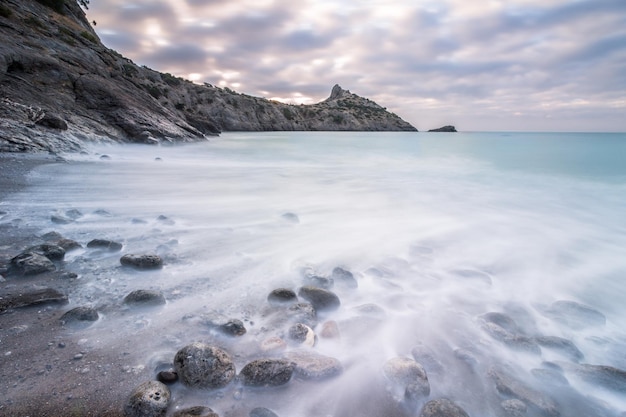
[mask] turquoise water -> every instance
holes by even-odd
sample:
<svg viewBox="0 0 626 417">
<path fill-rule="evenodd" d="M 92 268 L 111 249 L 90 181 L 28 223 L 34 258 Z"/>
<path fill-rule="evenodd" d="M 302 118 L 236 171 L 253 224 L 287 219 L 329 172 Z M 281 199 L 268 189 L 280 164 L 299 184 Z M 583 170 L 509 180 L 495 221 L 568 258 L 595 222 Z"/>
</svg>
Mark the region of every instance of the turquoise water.
<svg viewBox="0 0 626 417">
<path fill-rule="evenodd" d="M 116 339 L 139 337 L 152 342 L 144 361 L 150 363 L 154 351 L 174 353 L 183 345 L 201 338 L 225 344 L 241 359 L 266 354 L 255 350 L 266 337 L 285 335 L 267 313 L 266 295 L 274 288 L 302 286 L 302 269 L 328 276 L 337 265 L 353 272 L 359 284 L 358 290 L 336 289 L 343 306 L 335 313 L 320 316 L 319 332 L 324 321 L 336 320 L 343 335 L 339 341 L 320 338 L 315 350 L 343 361 L 345 373 L 314 388 L 301 381 L 283 391 L 266 394 L 248 393 L 234 407 L 245 408 L 248 400 L 277 410 L 280 415 L 350 415 L 346 409 L 366 411 L 372 404 L 362 397 L 378 386 L 382 364 L 393 356 L 410 356 L 415 345 L 427 345 L 446 372 L 430 374 L 431 398 L 445 396 L 459 401 L 471 415 L 500 416 L 503 397 L 495 389 L 488 370 L 506 366 L 524 383 L 554 399 L 562 415 L 574 415 L 579 411 L 610 417 L 626 410 L 623 392 L 598 387 L 581 378 L 564 352 L 546 347 L 532 354 L 504 342 L 487 331 L 480 317 L 487 312 L 505 313 L 515 321 L 524 337 L 557 336 L 573 342 L 584 355 L 582 362 L 626 369 L 626 334 L 622 324 L 626 316 L 626 134 L 495 133 L 228 133 L 207 143 L 170 147 L 123 146 L 95 147 L 86 155 L 65 155 L 71 163 L 45 166 L 32 175 L 33 189 L 8 201 L 4 209 L 47 231 L 54 230 L 81 242 L 99 236 L 124 242 L 124 252 L 158 252 L 167 259 L 164 270 L 135 277 L 130 282 L 118 266 L 120 257 L 84 250 L 68 254 L 68 267 L 80 274 L 82 284 L 72 296 L 73 303 L 114 303 L 131 289 L 146 287 L 163 291 L 169 303 L 138 332 L 133 320 L 111 314 L 80 337 L 112 327 L 121 330 L 104 342 L 116 347 Z M 225 341 L 180 321 L 208 310 L 247 320 L 249 330 L 243 342 Z M 574 301 L 604 315 L 606 323 L 590 325 L 580 316 L 555 317 L 554 306 L 560 301 Z M 179 405 L 203 399 L 218 411 L 233 407 L 230 392 L 204 397 L 180 388 L 175 393 Z M 560 362 L 566 388 L 535 377 L 547 361 Z M 49 223 L 50 214 L 76 208 L 85 215 L 74 223 L 61 226 Z M 385 311 L 385 318 L 372 322 L 357 307 L 373 303 Z M 470 372 L 457 352 L 469 352 L 476 362 Z M 402 395 L 388 387 L 386 395 L 403 404 Z M 394 415 L 415 415 L 405 404 Z M 286 212 L 298 217 L 297 223 L 283 216 Z M 96 215 L 96 210 L 108 210 L 109 216 Z M 306 393 L 298 402 L 285 400 Z M 530 405 L 529 415 L 541 414 Z"/>
</svg>

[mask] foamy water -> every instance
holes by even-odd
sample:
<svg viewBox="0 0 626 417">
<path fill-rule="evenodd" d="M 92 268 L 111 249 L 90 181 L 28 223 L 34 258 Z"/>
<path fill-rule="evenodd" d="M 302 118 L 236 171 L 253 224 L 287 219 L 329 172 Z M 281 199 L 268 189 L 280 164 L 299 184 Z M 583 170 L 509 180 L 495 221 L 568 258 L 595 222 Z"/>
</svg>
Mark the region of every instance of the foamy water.
<svg viewBox="0 0 626 417">
<path fill-rule="evenodd" d="M 489 335 L 479 317 L 488 312 L 503 312 L 515 320 L 526 336 L 558 336 L 572 341 L 584 355 L 582 362 L 626 369 L 626 333 L 622 324 L 626 314 L 626 139 L 623 135 L 359 133 L 231 133 L 208 143 L 176 147 L 122 146 L 95 148 L 83 155 L 64 155 L 71 163 L 43 166 L 30 176 L 34 187 L 24 194 L 13 196 L 5 205 L 30 224 L 84 243 L 94 238 L 106 238 L 124 243 L 123 253 L 158 253 L 166 260 L 163 270 L 131 272 L 119 266 L 120 254 L 81 248 L 66 255 L 66 268 L 79 274 L 78 284 L 70 296 L 71 306 L 93 305 L 103 313 L 100 321 L 76 335 L 105 348 L 125 340 L 145 351 L 145 367 L 150 367 L 192 341 L 204 341 L 223 346 L 233 354 L 239 371 L 248 360 L 260 357 L 258 345 L 270 336 L 285 334 L 265 300 L 270 291 L 281 286 L 296 289 L 303 285 L 301 270 L 310 268 L 327 277 L 337 265 L 352 272 L 359 283 L 358 289 L 335 288 L 343 304 L 337 312 L 321 314 L 317 331 L 327 319 L 339 322 L 340 339 L 320 339 L 314 350 L 342 361 L 343 375 L 324 382 L 293 381 L 284 388 L 242 391 L 233 387 L 209 395 L 179 386 L 174 389 L 174 407 L 201 402 L 219 411 L 263 405 L 282 415 L 373 415 L 371 391 L 388 388 L 380 377 L 384 361 L 396 356 L 409 356 L 418 344 L 429 350 L 444 370 L 429 373 L 432 399 L 443 396 L 456 400 L 471 415 L 504 415 L 498 404 L 507 397 L 497 393 L 488 370 L 505 368 L 526 384 L 554 399 L 564 416 L 583 403 L 599 415 L 617 415 L 626 409 L 624 392 L 597 387 L 565 369 L 567 389 L 534 377 L 533 370 L 546 369 L 545 361 L 572 362 L 562 351 L 542 348 L 539 354 L 514 348 Z M 557 300 L 577 301 L 606 315 L 606 325 L 568 326 L 545 312 Z M 243 320 L 249 333 L 235 340 L 214 334 L 194 318 L 209 312 Z M 160 289 L 168 301 L 164 307 L 135 313 L 118 308 L 125 294 L 135 289 Z M 84 216 L 67 225 L 51 224 L 50 215 L 77 208 Z M 357 307 L 374 303 L 385 312 L 373 319 Z M 394 413 L 410 415 L 419 412 L 403 405 Z M 464 351 L 471 356 L 470 365 L 462 360 Z M 396 392 L 387 394 L 402 403 Z"/>
</svg>

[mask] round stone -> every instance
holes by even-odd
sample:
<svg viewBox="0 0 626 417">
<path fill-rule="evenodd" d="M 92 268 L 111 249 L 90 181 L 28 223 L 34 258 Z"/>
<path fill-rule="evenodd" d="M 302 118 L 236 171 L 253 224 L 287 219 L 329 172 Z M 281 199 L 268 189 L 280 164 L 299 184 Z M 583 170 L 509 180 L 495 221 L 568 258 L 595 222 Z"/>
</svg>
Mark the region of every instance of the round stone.
<svg viewBox="0 0 626 417">
<path fill-rule="evenodd" d="M 179 377 L 184 384 L 192 387 L 205 388 L 220 388 L 225 386 L 232 381 L 236 373 L 235 365 L 228 353 L 219 348 L 199 342 L 186 346 L 177 352 L 174 359 L 174 366 Z"/>
<path fill-rule="evenodd" d="M 136 255 L 134 254 L 127 254 L 121 257 L 120 262 L 123 266 L 128 266 L 133 267 L 139 269 L 157 269 L 163 267 L 163 262 L 162 258 L 157 255 L 153 254 Z"/>
<path fill-rule="evenodd" d="M 157 381 L 147 381 L 137 387 L 131 394 L 125 406 L 125 413 L 127 417 L 158 417 L 165 416 L 170 399 L 170 391 L 168 387 L 162 383 Z"/>
<path fill-rule="evenodd" d="M 286 360 L 274 359 L 260 359 L 249 363 L 241 370 L 240 377 L 244 385 L 253 386 L 277 386 L 286 384 L 291 379 L 294 369 L 294 365 L 290 362 Z"/>
</svg>

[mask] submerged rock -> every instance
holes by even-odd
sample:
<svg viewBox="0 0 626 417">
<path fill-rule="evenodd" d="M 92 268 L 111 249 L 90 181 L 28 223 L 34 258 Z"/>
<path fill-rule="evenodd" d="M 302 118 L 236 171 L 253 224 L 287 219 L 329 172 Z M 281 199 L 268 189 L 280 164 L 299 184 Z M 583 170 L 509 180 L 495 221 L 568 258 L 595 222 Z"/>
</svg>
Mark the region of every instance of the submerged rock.
<svg viewBox="0 0 626 417">
<path fill-rule="evenodd" d="M 510 399 L 502 402 L 501 406 L 507 414 L 507 416 L 514 417 L 522 417 L 526 414 L 527 410 L 527 406 L 523 401 L 516 399 Z"/>
<path fill-rule="evenodd" d="M 124 299 L 124 304 L 138 306 L 154 306 L 166 304 L 166 300 L 164 296 L 161 292 L 152 290 L 140 290 L 142 289 L 133 291 L 127 295 Z"/>
<path fill-rule="evenodd" d="M 249 363 L 242 369 L 239 376 L 243 384 L 249 386 L 277 386 L 286 384 L 291 378 L 294 371 L 294 365 L 290 362 L 286 360 L 276 359 L 260 359 Z"/>
<path fill-rule="evenodd" d="M 611 366 L 583 364 L 563 364 L 565 369 L 573 372 L 586 381 L 595 385 L 620 393 L 626 392 L 626 371 Z"/>
<path fill-rule="evenodd" d="M 437 359 L 434 351 L 428 347 L 422 344 L 419 344 L 412 348 L 411 353 L 416 362 L 420 363 L 428 373 L 435 373 L 440 374 L 444 372 L 444 368 L 440 361 Z"/>
<path fill-rule="evenodd" d="M 340 304 L 339 297 L 334 293 L 328 290 L 310 286 L 304 286 L 299 289 L 298 296 L 308 301 L 312 304 L 316 311 L 335 310 L 339 308 Z"/>
<path fill-rule="evenodd" d="M 574 301 L 560 300 L 553 303 L 549 308 L 545 310 L 545 315 L 556 321 L 564 324 L 573 329 L 577 330 L 589 327 L 606 325 L 606 317 L 599 311 L 589 306 Z"/>
<path fill-rule="evenodd" d="M 171 395 L 168 387 L 162 383 L 157 381 L 147 381 L 138 386 L 131 394 L 125 405 L 124 409 L 126 417 L 158 417 L 165 416 L 167 411 Z"/>
<path fill-rule="evenodd" d="M 225 386 L 232 381 L 235 376 L 236 372 L 235 366 L 229 354 L 221 349 L 207 344 L 197 342 L 184 347 L 178 351 L 174 359 L 174 365 L 177 373 L 183 383 L 188 386 L 200 388 L 220 388 Z"/>
<path fill-rule="evenodd" d="M 163 262 L 162 258 L 155 254 L 146 254 L 140 255 L 130 254 L 126 254 L 120 258 L 120 263 L 125 266 L 133 267 L 137 269 L 158 269 L 163 266 Z"/>
<path fill-rule="evenodd" d="M 249 417 L 278 417 L 278 415 L 272 411 L 266 408 L 262 407 L 259 407 L 252 409 L 249 414 Z"/>
<path fill-rule="evenodd" d="M 560 416 L 557 405 L 553 400 L 542 393 L 528 386 L 507 373 L 503 371 L 495 369 L 490 369 L 489 375 L 495 383 L 497 391 L 502 394 L 511 396 L 532 405 L 548 416 Z"/>
<path fill-rule="evenodd" d="M 112 251 L 120 251 L 123 246 L 121 243 L 105 239 L 94 239 L 87 243 L 87 248 L 93 248 L 104 249 Z"/>
<path fill-rule="evenodd" d="M 0 297 L 0 313 L 10 309 L 17 308 L 28 307 L 37 305 L 60 304 L 66 304 L 68 301 L 68 297 L 64 294 L 54 289 L 46 288 L 13 295 L 10 294 Z"/>
<path fill-rule="evenodd" d="M 203 406 L 196 406 L 180 410 L 172 414 L 172 417 L 219 417 L 219 415 L 210 408 Z"/>
<path fill-rule="evenodd" d="M 288 212 L 281 215 L 281 218 L 289 222 L 296 224 L 300 222 L 299 217 L 294 213 Z"/>
<path fill-rule="evenodd" d="M 433 400 L 427 402 L 422 409 L 418 417 L 470 417 L 462 408 L 455 404 L 451 401 L 445 398 L 442 398 Z"/>
<path fill-rule="evenodd" d="M 312 304 L 308 303 L 297 303 L 292 305 L 287 309 L 286 313 L 289 318 L 293 321 L 297 322 L 301 322 L 313 328 L 317 325 L 317 314 L 316 310 Z"/>
<path fill-rule="evenodd" d="M 535 338 L 536 342 L 541 346 L 550 349 L 554 350 L 568 357 L 572 360 L 577 362 L 583 359 L 584 357 L 583 353 L 578 349 L 574 343 L 569 340 L 563 338 L 552 336 L 541 336 Z"/>
<path fill-rule="evenodd" d="M 421 364 L 410 358 L 400 357 L 389 359 L 383 366 L 383 373 L 391 383 L 402 390 L 406 399 L 415 401 L 430 395 L 430 384 L 426 372 Z"/>
<path fill-rule="evenodd" d="M 338 375 L 343 371 L 343 367 L 340 361 L 334 358 L 322 355 L 311 351 L 299 350 L 295 350 L 287 353 L 286 358 L 295 364 L 295 373 L 298 378 L 309 380 L 315 380 L 333 377 Z"/>
<path fill-rule="evenodd" d="M 55 271 L 56 268 L 53 262 L 45 256 L 34 252 L 24 252 L 11 259 L 10 262 L 13 270 L 22 275 L 28 276 L 29 275 L 35 275 L 43 273 Z"/>
<path fill-rule="evenodd" d="M 353 289 L 358 288 L 358 283 L 354 276 L 351 272 L 340 267 L 335 267 L 332 272 L 331 277 L 335 283 L 339 287 L 343 287 Z"/>
</svg>

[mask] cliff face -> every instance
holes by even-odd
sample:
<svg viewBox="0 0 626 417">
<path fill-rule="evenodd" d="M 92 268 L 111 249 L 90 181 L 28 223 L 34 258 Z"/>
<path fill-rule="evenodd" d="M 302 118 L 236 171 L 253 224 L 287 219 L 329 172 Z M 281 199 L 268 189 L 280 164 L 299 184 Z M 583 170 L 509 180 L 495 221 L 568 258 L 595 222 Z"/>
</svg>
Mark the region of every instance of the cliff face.
<svg viewBox="0 0 626 417">
<path fill-rule="evenodd" d="M 110 141 L 152 143 L 206 140 L 207 136 L 215 135 L 222 131 L 307 130 L 330 130 L 415 131 L 414 127 L 375 103 L 335 86 L 327 100 L 313 105 L 289 105 L 238 93 L 206 84 L 200 85 L 137 65 L 102 44 L 76 0 L 0 0 L 0 135 L 0 151 L 77 150 L 87 141 Z M 51 7 L 41 3 L 56 5 Z"/>
</svg>

